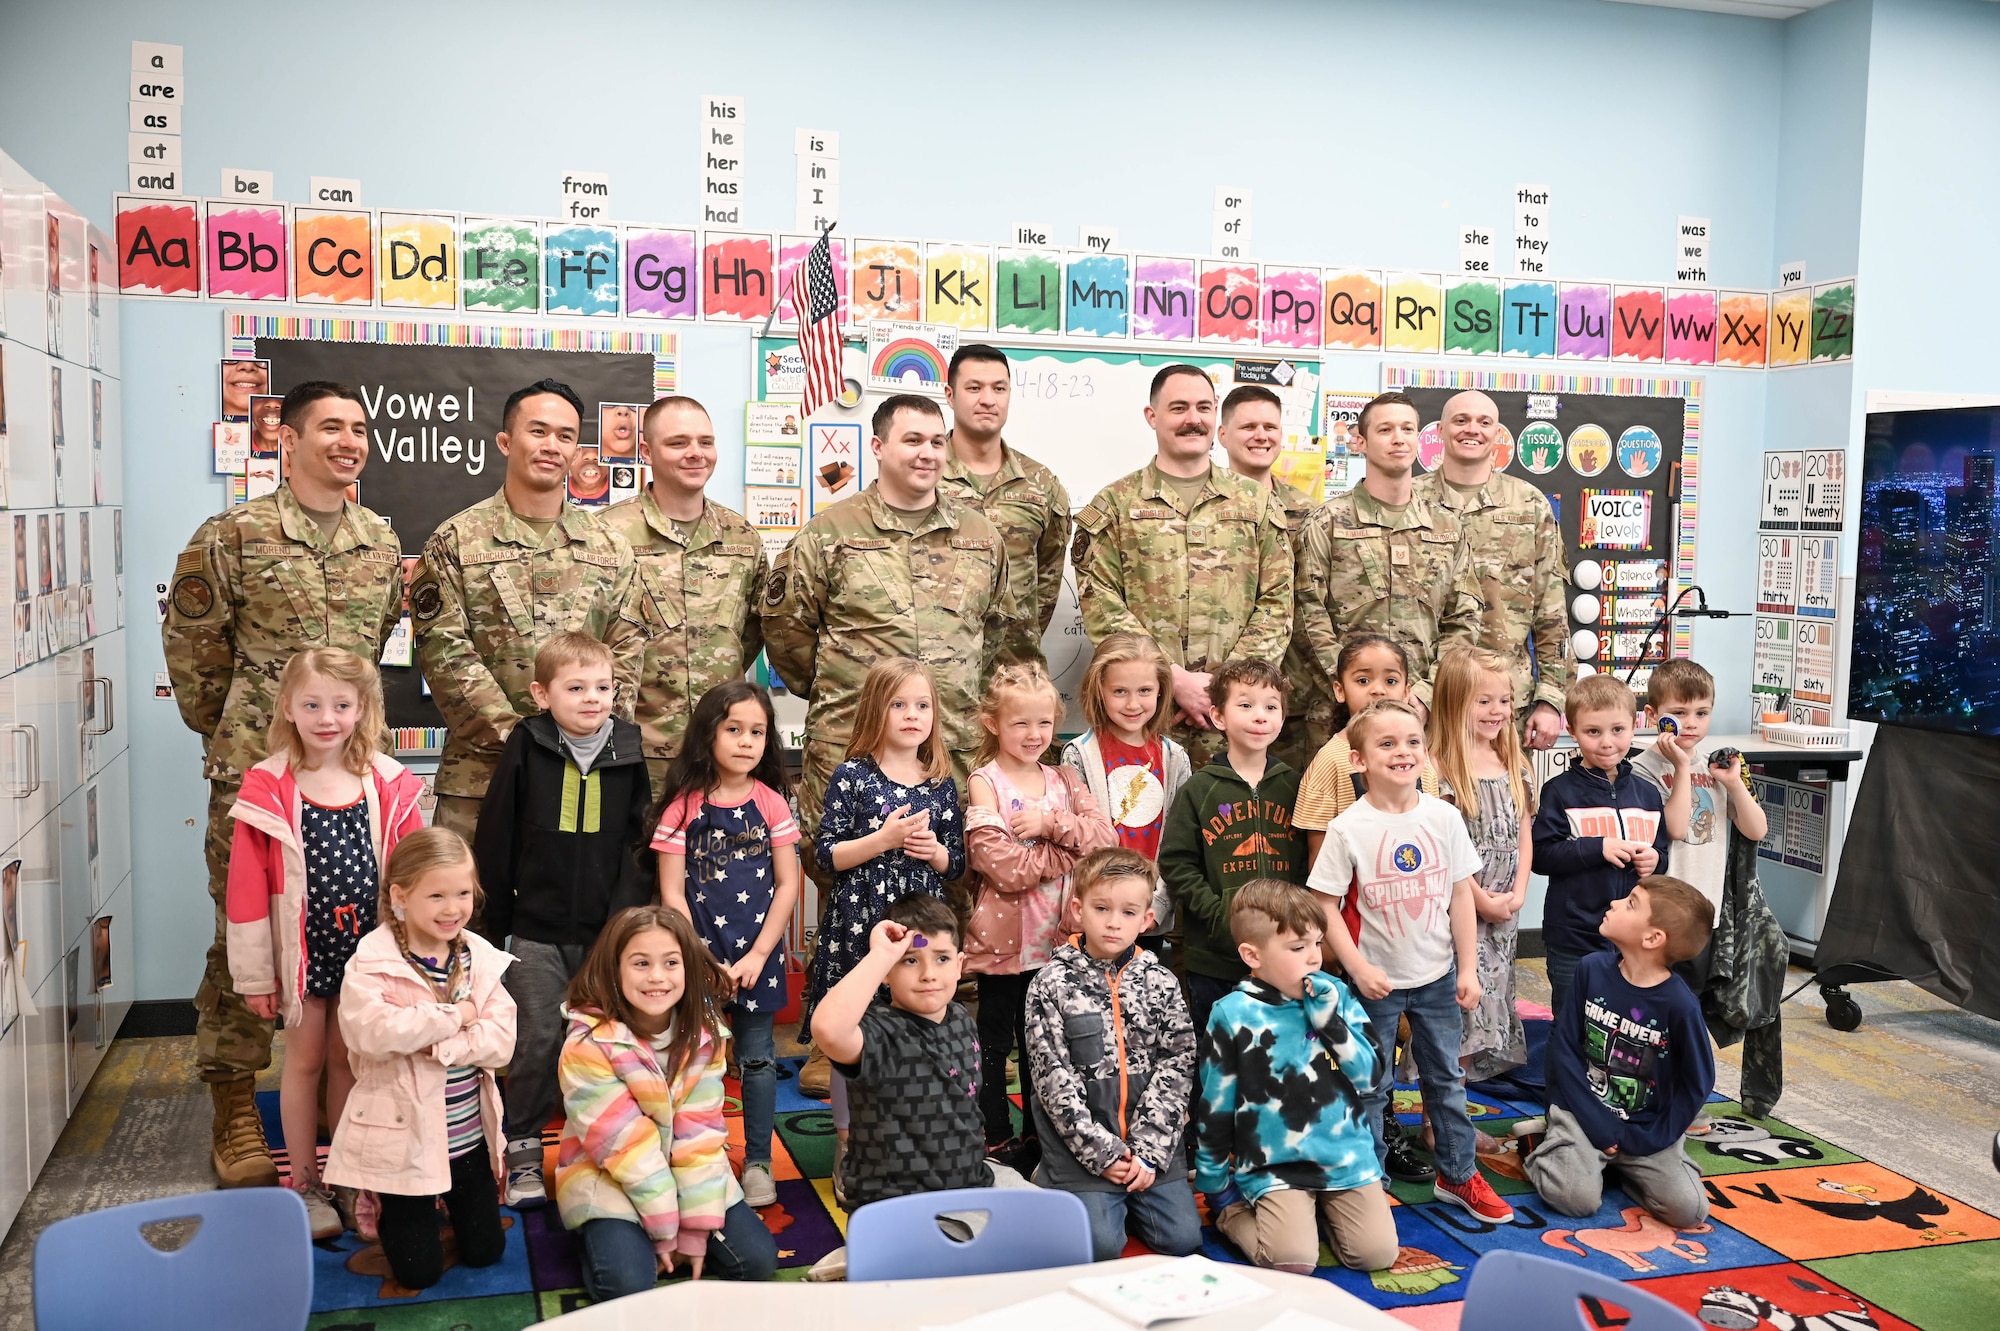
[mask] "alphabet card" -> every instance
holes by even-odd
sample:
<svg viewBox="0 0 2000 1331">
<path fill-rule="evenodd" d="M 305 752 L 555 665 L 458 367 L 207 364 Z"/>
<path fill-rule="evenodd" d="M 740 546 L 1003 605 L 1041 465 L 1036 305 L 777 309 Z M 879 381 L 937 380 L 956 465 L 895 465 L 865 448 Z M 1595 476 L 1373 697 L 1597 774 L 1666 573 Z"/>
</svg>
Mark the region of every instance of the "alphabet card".
<svg viewBox="0 0 2000 1331">
<path fill-rule="evenodd" d="M 1445 294 L 1446 317 L 1443 348 L 1447 354 L 1494 354 L 1499 350 L 1502 309 L 1500 286 L 1497 280 L 1483 277 L 1463 277 L 1449 276 Z"/>
<path fill-rule="evenodd" d="M 201 287 L 199 267 L 201 226 L 196 202 L 164 200 L 130 196 L 118 196 L 116 224 L 120 294 L 147 295 L 192 299 L 200 296 Z"/>
<path fill-rule="evenodd" d="M 810 464 L 812 475 L 811 511 L 816 515 L 829 506 L 859 493 L 866 484 L 863 474 L 865 456 L 861 425 L 857 422 L 815 423 L 808 426 L 811 447 Z M 762 523 L 753 515 L 750 520 L 757 525 L 779 525 Z"/>
<path fill-rule="evenodd" d="M 212 199 L 206 203 L 206 284 L 209 295 L 243 299 L 283 301 L 287 298 L 288 240 L 284 205 L 245 205 Z"/>
<path fill-rule="evenodd" d="M 528 220 L 465 217 L 458 242 L 464 309 L 512 313 L 535 313 L 539 307 L 541 288 L 541 260 L 540 223 Z"/>
<path fill-rule="evenodd" d="M 991 253 L 985 246 L 931 245 L 927 254 L 925 265 L 927 318 L 931 323 L 946 324 L 968 331 L 985 331 L 991 323 Z"/>
<path fill-rule="evenodd" d="M 996 265 L 994 293 L 994 331 L 1039 334 L 1060 333 L 1063 288 L 1062 255 L 1058 250 L 1000 249 Z"/>
<path fill-rule="evenodd" d="M 923 262 L 916 242 L 856 239 L 854 246 L 851 276 L 852 306 L 851 318 L 855 323 L 882 319 L 921 320 L 923 313 Z"/>
<path fill-rule="evenodd" d="M 1392 272 L 1385 275 L 1384 296 L 1386 350 L 1436 353 L 1442 350 L 1442 283 L 1440 274 L 1425 272 Z"/>
<path fill-rule="evenodd" d="M 1764 292 L 1725 291 L 1718 294 L 1719 335 L 1715 363 L 1722 366 L 1761 367 L 1767 362 L 1768 342 L 1769 294 Z"/>
<path fill-rule="evenodd" d="M 617 235 L 609 226 L 578 224 L 558 228 L 552 225 L 544 237 L 543 295 L 545 311 L 550 314 L 616 317 L 619 311 L 619 269 Z"/>
<path fill-rule="evenodd" d="M 779 297 L 778 323 L 794 325 L 797 321 L 796 311 L 791 298 L 791 286 L 796 272 L 818 240 L 818 235 L 780 235 L 776 289 Z M 829 249 L 837 298 L 836 322 L 842 326 L 847 324 L 850 314 L 848 265 L 846 261 L 847 243 L 843 238 L 829 238 Z"/>
<path fill-rule="evenodd" d="M 378 265 L 382 306 L 453 309 L 457 304 L 457 271 L 455 259 L 457 218 L 455 214 L 406 213 L 380 213 Z"/>
<path fill-rule="evenodd" d="M 1260 286 L 1258 265 L 1251 263 L 1230 263 L 1209 260 L 1201 264 L 1199 275 L 1198 337 L 1204 343 L 1256 344 L 1259 339 Z"/>
<path fill-rule="evenodd" d="M 1559 286 L 1555 283 L 1537 280 L 1508 280 L 1501 311 L 1501 350 L 1503 354 L 1539 358 L 1555 356 L 1558 343 Z M 1455 305 L 1447 318 L 1447 344 L 1461 316 Z"/>
<path fill-rule="evenodd" d="M 1266 265 L 1263 272 L 1262 335 L 1264 345 L 1297 348 L 1317 348 L 1321 342 L 1320 325 L 1322 282 L 1318 268 L 1284 268 Z"/>
<path fill-rule="evenodd" d="M 707 231 L 702 235 L 702 314 L 709 320 L 761 322 L 771 315 L 775 296 L 773 287 L 775 255 L 772 235 Z"/>
<path fill-rule="evenodd" d="M 691 230 L 628 225 L 624 230 L 625 315 L 629 318 L 692 319 L 697 318 L 696 233 Z"/>
<path fill-rule="evenodd" d="M 1090 250 L 1069 253 L 1066 260 L 1064 323 L 1069 334 L 1103 338 L 1125 337 L 1129 330 L 1131 263 L 1129 256 Z M 1254 276 L 1250 296 L 1246 297 L 1255 310 Z"/>
<path fill-rule="evenodd" d="M 1560 357 L 1589 360 L 1608 360 L 1611 354 L 1612 292 L 1608 285 L 1592 283 L 1565 283 L 1560 286 L 1557 328 L 1557 353 Z"/>
<path fill-rule="evenodd" d="M 1196 261 L 1192 259 L 1139 256 L 1134 262 L 1132 332 L 1133 337 L 1192 343 L 1196 335 Z"/>
<path fill-rule="evenodd" d="M 373 217 L 365 211 L 293 208 L 293 298 L 302 304 L 369 305 L 374 297 L 373 238 Z"/>
<path fill-rule="evenodd" d="M 1383 343 L 1381 310 L 1383 298 L 1382 274 L 1375 270 L 1329 269 L 1323 271 L 1323 287 L 1326 304 L 1324 346 L 1330 349 L 1349 350 L 1380 350 Z"/>
</svg>

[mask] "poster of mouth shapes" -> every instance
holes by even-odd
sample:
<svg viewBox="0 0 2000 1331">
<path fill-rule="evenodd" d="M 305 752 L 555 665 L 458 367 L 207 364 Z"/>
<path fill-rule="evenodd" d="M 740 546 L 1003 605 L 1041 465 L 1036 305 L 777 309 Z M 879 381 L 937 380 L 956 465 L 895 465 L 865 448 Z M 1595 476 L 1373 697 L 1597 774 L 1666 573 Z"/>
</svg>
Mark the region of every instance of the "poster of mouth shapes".
<svg viewBox="0 0 2000 1331">
<path fill-rule="evenodd" d="M 581 506 L 590 507 L 604 506 L 609 499 L 610 475 L 600 456 L 599 450 L 594 448 L 580 448 L 569 472 L 568 490 L 571 501 Z"/>
<path fill-rule="evenodd" d="M 252 397 L 268 393 L 270 382 L 270 361 L 224 357 L 220 362 L 219 370 L 222 402 L 221 420 L 248 420 L 250 415 Z"/>
<path fill-rule="evenodd" d="M 254 458 L 275 459 L 280 457 L 280 430 L 283 396 L 258 394 L 249 398 L 250 451 L 249 456 Z"/>
<path fill-rule="evenodd" d="M 46 514 L 37 514 L 37 540 L 39 560 L 38 567 L 39 579 L 38 592 L 47 596 L 54 588 L 54 564 L 51 548 L 50 516 Z"/>
<path fill-rule="evenodd" d="M 15 602 L 26 601 L 31 594 L 31 576 L 28 552 L 27 515 L 17 514 L 13 518 L 13 589 Z"/>
<path fill-rule="evenodd" d="M 92 921 L 92 956 L 93 988 L 100 993 L 112 987 L 113 981 L 111 943 L 111 931 L 112 917 L 102 916 Z"/>
<path fill-rule="evenodd" d="M 636 461 L 639 451 L 640 424 L 644 409 L 641 404 L 623 403 L 599 403 L 599 450 L 601 459 L 606 462 L 623 461 Z"/>
<path fill-rule="evenodd" d="M 46 215 L 46 310 L 48 351 L 52 356 L 61 357 L 63 353 L 60 279 L 61 257 L 61 230 L 59 218 L 53 212 Z"/>
<path fill-rule="evenodd" d="M 104 492 L 102 462 L 103 438 L 103 381 L 93 377 L 91 381 L 93 500 L 94 504 L 104 503 Z"/>
<path fill-rule="evenodd" d="M 50 413 L 55 497 L 58 504 L 66 503 L 63 466 L 66 449 L 66 431 L 63 407 L 63 372 L 61 366 L 51 366 L 51 388 Z"/>
</svg>

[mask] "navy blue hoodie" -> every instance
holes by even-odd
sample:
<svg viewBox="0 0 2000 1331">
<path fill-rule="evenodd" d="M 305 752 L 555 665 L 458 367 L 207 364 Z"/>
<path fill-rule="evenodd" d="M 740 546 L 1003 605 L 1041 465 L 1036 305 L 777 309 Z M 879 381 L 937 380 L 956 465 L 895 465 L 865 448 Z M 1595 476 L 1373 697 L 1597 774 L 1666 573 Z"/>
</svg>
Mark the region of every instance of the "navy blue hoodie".
<svg viewBox="0 0 2000 1331">
<path fill-rule="evenodd" d="M 1533 871 L 1549 878 L 1543 918 L 1543 944 L 1550 950 L 1577 956 L 1608 946 L 1597 931 L 1606 907 L 1628 895 L 1641 876 L 1634 867 L 1613 865 L 1603 857 L 1603 841 L 1608 836 L 1651 842 L 1659 854 L 1658 869 L 1664 872 L 1672 842 L 1664 822 L 1664 802 L 1657 786 L 1634 773 L 1630 761 L 1622 761 L 1613 775 L 1578 764 L 1551 778 L 1542 789 L 1533 828 Z"/>
</svg>

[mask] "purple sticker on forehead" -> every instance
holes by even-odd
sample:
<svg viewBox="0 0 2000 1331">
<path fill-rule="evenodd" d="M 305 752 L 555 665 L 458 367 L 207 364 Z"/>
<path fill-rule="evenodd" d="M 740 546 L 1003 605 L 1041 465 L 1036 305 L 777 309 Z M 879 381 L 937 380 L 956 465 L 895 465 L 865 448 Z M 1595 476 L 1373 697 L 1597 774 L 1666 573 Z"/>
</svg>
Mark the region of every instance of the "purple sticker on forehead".
<svg viewBox="0 0 2000 1331">
<path fill-rule="evenodd" d="M 928 940 L 923 934 L 917 934 L 913 936 L 911 946 L 914 948 L 923 948 L 929 946 Z"/>
</svg>

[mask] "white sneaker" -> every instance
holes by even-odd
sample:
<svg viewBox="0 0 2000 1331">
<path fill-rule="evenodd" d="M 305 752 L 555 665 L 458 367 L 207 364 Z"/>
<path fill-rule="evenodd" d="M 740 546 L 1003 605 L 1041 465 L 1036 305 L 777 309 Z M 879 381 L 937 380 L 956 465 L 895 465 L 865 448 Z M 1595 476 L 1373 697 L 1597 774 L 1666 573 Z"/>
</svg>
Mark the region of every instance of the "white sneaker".
<svg viewBox="0 0 2000 1331">
<path fill-rule="evenodd" d="M 509 1142 L 507 1152 L 508 1168 L 504 1202 L 520 1210 L 544 1206 L 548 1201 L 543 1174 L 544 1155 L 540 1138 Z"/>
<path fill-rule="evenodd" d="M 339 1237 L 347 1229 L 334 1204 L 332 1194 L 322 1185 L 314 1183 L 299 1189 L 299 1194 L 307 1209 L 311 1237 L 315 1242 Z"/>
<path fill-rule="evenodd" d="M 760 1162 L 746 1164 L 741 1181 L 745 1202 L 755 1210 L 775 1204 L 777 1200 L 777 1191 L 768 1165 Z"/>
</svg>

